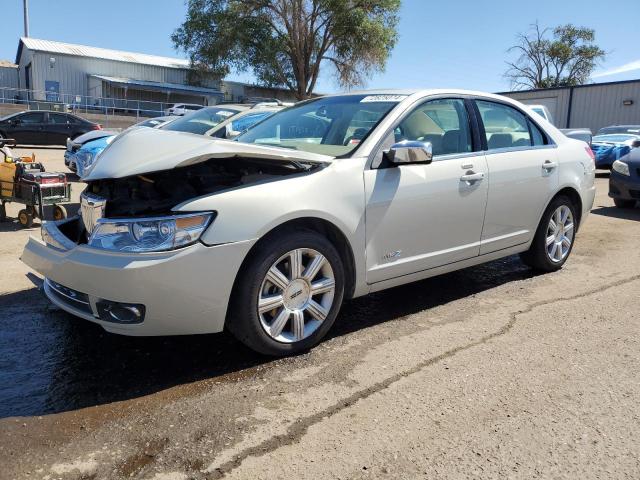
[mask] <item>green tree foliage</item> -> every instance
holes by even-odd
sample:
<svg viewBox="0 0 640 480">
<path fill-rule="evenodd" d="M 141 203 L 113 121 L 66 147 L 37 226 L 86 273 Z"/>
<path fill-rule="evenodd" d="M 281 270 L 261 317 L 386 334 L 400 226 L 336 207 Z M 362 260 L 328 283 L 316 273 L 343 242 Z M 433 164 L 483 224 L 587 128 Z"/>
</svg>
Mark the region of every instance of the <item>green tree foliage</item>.
<svg viewBox="0 0 640 480">
<path fill-rule="evenodd" d="M 510 48 L 509 52 L 517 52 L 520 56 L 513 62 L 507 62 L 508 68 L 505 76 L 509 78 L 514 89 L 529 88 L 546 88 L 564 86 L 580 85 L 586 83 L 594 69 L 605 57 L 606 53 L 594 43 L 595 37 L 595 30 L 584 27 L 577 27 L 570 24 L 559 26 L 551 30 L 547 28 L 541 30 L 537 23 L 531 26 L 529 33 L 517 35 L 517 44 Z"/>
<path fill-rule="evenodd" d="M 210 72 L 223 77 L 231 71 L 253 73 L 262 85 L 287 87 L 300 99 L 307 98 L 314 90 L 321 68 L 328 64 L 333 66 L 340 86 L 345 87 L 360 85 L 375 71 L 382 70 L 397 38 L 396 30 L 400 0 L 189 0 L 186 21 L 171 35 L 174 44 L 188 53 L 196 70 Z"/>
</svg>

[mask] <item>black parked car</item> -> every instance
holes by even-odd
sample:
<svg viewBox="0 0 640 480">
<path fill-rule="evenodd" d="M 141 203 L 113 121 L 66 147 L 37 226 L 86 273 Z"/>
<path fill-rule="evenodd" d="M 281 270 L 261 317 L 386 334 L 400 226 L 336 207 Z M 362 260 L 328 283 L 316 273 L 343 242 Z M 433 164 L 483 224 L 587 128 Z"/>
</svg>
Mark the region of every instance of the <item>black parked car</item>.
<svg viewBox="0 0 640 480">
<path fill-rule="evenodd" d="M 14 138 L 17 144 L 42 145 L 66 145 L 67 138 L 74 138 L 89 131 L 102 129 L 101 125 L 86 120 L 71 114 L 58 112 L 44 111 L 26 111 L 0 118 L 0 138 Z"/>
<path fill-rule="evenodd" d="M 632 208 L 640 198 L 640 140 L 636 140 L 632 145 L 631 151 L 613 163 L 609 183 L 609 196 L 613 198 L 615 205 L 620 208 Z"/>
</svg>

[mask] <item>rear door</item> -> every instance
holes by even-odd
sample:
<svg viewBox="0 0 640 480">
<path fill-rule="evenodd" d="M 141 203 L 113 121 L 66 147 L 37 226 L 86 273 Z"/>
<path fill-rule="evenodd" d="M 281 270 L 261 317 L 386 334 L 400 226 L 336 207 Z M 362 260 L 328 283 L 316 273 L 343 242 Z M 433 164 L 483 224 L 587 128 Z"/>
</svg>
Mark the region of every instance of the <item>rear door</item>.
<svg viewBox="0 0 640 480">
<path fill-rule="evenodd" d="M 480 250 L 480 254 L 493 252 L 529 242 L 535 233 L 542 212 L 551 195 L 556 191 L 559 184 L 557 151 L 552 141 L 535 122 L 533 118 L 513 106 L 498 102 L 479 99 L 475 101 L 481 122 L 480 127 L 486 150 L 486 158 L 489 174 L 488 197 Z"/>
<path fill-rule="evenodd" d="M 50 144 L 62 145 L 66 144 L 66 139 L 70 137 L 74 126 L 71 120 L 72 118 L 67 115 L 59 113 L 49 113 L 48 115 L 47 134 Z"/>
</svg>

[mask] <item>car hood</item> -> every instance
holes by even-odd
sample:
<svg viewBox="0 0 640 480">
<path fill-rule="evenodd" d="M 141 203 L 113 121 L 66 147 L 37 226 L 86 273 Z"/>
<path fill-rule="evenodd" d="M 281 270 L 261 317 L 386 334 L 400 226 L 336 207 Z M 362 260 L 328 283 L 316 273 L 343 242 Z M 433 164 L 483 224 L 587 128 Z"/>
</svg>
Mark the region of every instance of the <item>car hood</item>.
<svg viewBox="0 0 640 480">
<path fill-rule="evenodd" d="M 182 132 L 145 128 L 128 130 L 117 136 L 103 152 L 82 180 L 89 181 L 110 178 L 120 178 L 175 168 L 194 164 L 214 158 L 245 157 L 258 158 L 286 162 L 298 161 L 308 163 L 330 163 L 334 157 L 294 150 L 243 143 Z"/>
<path fill-rule="evenodd" d="M 93 130 L 83 134 L 70 141 L 73 143 L 80 145 L 90 141 L 108 136 L 117 135 L 119 132 L 116 130 L 112 130 L 106 129 L 108 130 Z"/>
</svg>

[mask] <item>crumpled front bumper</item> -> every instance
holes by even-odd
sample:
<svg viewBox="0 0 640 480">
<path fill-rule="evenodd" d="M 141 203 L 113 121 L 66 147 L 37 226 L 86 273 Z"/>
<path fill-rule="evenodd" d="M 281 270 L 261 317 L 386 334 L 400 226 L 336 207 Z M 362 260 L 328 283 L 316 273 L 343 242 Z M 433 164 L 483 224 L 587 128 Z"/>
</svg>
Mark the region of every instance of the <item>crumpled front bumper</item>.
<svg viewBox="0 0 640 480">
<path fill-rule="evenodd" d="M 43 226 L 43 236 L 47 242 L 31 236 L 20 259 L 46 278 L 44 290 L 51 301 L 68 312 L 101 325 L 108 331 L 121 334 L 146 336 L 211 333 L 223 331 L 227 308 L 234 281 L 244 258 L 253 244 L 253 240 L 208 247 L 200 243 L 174 251 L 154 253 L 118 253 L 75 244 L 62 234 L 57 226 L 63 222 L 46 222 Z M 143 305 L 145 313 L 142 323 L 124 324 L 105 321 L 99 317 L 96 305 L 100 300 Z M 78 221 L 78 217 L 64 221 Z"/>
</svg>

